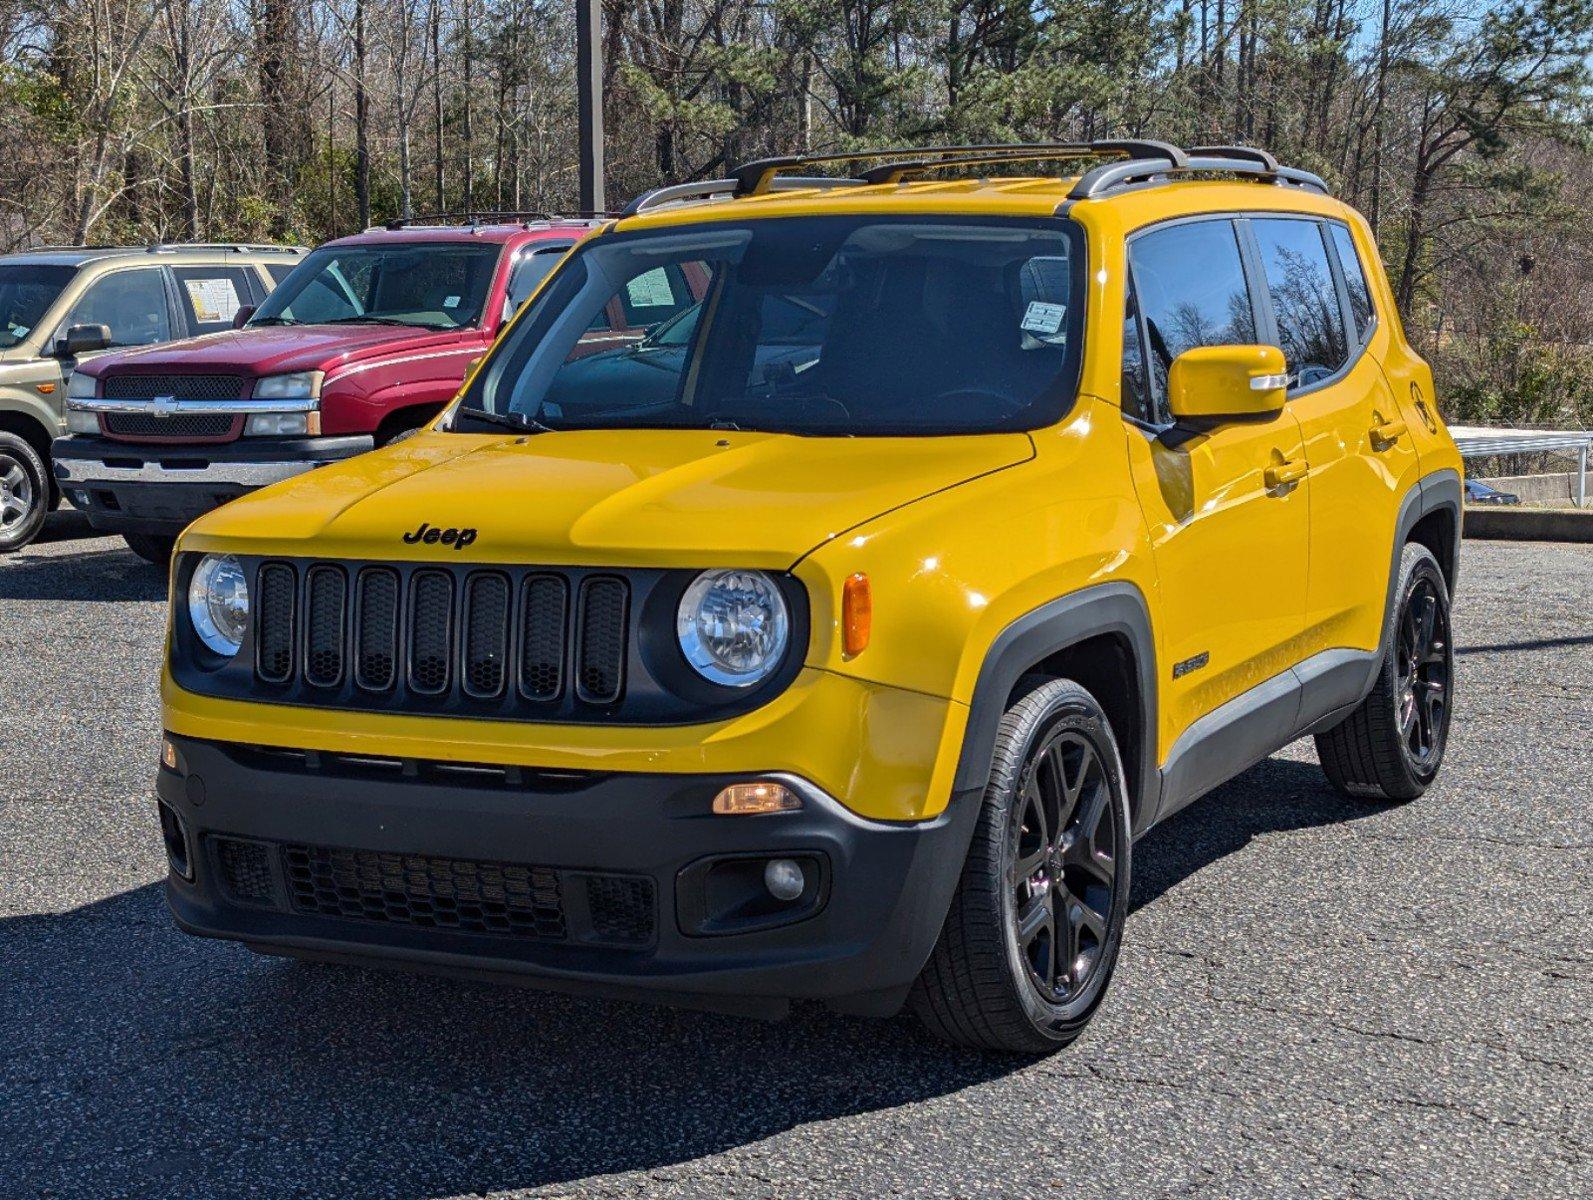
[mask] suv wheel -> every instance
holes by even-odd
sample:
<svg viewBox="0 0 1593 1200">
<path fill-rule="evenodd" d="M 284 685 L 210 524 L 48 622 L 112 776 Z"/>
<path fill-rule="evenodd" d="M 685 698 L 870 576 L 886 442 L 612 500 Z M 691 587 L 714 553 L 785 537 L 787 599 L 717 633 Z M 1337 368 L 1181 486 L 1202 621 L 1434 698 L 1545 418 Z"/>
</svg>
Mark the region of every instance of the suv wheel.
<svg viewBox="0 0 1593 1200">
<path fill-rule="evenodd" d="M 123 535 L 125 541 L 135 554 L 152 565 L 163 568 L 168 565 L 175 545 L 175 538 L 170 536 L 133 533 L 128 533 Z"/>
<path fill-rule="evenodd" d="M 0 431 L 0 554 L 19 550 L 31 542 L 41 530 L 51 505 L 52 495 L 48 473 L 40 455 L 28 442 L 16 434 Z"/>
<path fill-rule="evenodd" d="M 1116 740 L 1103 710 L 1088 692 L 1070 680 L 1042 682 L 1013 705 L 1002 719 L 983 807 L 961 878 L 936 947 L 913 989 L 910 1004 L 927 1029 L 947 1040 L 981 1049 L 1044 1054 L 1069 1043 L 1082 1031 L 1104 996 L 1119 950 L 1129 894 L 1130 830 L 1128 800 Z"/>
<path fill-rule="evenodd" d="M 1434 780 L 1442 761 L 1452 707 L 1453 671 L 1449 594 L 1440 566 L 1429 550 L 1415 543 L 1403 547 L 1392 633 L 1373 690 L 1348 718 L 1315 738 L 1322 767 L 1332 785 L 1346 796 L 1378 800 L 1408 800 L 1421 795 Z"/>
</svg>

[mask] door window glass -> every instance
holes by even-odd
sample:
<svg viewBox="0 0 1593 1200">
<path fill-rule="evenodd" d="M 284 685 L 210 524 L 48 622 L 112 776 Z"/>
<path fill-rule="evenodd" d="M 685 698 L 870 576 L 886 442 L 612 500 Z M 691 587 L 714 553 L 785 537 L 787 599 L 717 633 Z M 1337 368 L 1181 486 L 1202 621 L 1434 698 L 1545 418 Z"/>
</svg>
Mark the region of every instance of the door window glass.
<svg viewBox="0 0 1593 1200">
<path fill-rule="evenodd" d="M 555 249 L 543 249 L 525 256 L 514 265 L 508 284 L 504 307 L 503 320 L 508 321 L 556 265 L 568 247 L 560 246 Z"/>
<path fill-rule="evenodd" d="M 59 335 L 64 336 L 67 330 L 76 325 L 105 325 L 110 331 L 109 345 L 113 347 L 139 346 L 171 340 L 172 336 L 164 282 L 160 269 L 140 268 L 106 275 L 89 286 L 60 327 Z"/>
<path fill-rule="evenodd" d="M 648 328 L 672 317 L 692 304 L 694 299 L 684 271 L 680 264 L 669 264 L 644 271 L 628 280 L 619 292 L 627 326 Z"/>
<path fill-rule="evenodd" d="M 1135 239 L 1130 246 L 1130 259 L 1138 302 L 1143 312 L 1148 345 L 1150 393 L 1155 410 L 1166 404 L 1168 370 L 1176 357 L 1188 349 L 1202 346 L 1256 343 L 1256 327 L 1237 236 L 1231 220 L 1216 220 L 1185 223 L 1152 231 Z"/>
<path fill-rule="evenodd" d="M 1355 327 L 1354 333 L 1357 346 L 1365 340 L 1373 321 L 1374 313 L 1366 277 L 1355 244 L 1348 228 L 1335 222 L 1327 226 L 1334 242 L 1349 294 L 1351 314 Z"/>
<path fill-rule="evenodd" d="M 1258 243 L 1291 388 L 1308 387 L 1337 373 L 1349 359 L 1342 312 L 1319 223 L 1307 220 L 1270 218 L 1251 221 Z"/>
<path fill-rule="evenodd" d="M 177 267 L 173 271 L 191 330 L 196 334 L 205 334 L 231 328 L 234 316 L 241 307 L 251 302 L 251 292 L 245 271 L 241 268 L 203 267 Z"/>
</svg>

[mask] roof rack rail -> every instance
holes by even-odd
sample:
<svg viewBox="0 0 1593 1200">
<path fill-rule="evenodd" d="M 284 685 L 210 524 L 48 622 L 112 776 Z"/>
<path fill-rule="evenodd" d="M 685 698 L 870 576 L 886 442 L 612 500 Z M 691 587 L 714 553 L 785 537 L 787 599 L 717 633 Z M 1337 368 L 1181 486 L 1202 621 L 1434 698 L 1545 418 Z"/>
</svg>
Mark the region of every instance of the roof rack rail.
<svg viewBox="0 0 1593 1200">
<path fill-rule="evenodd" d="M 860 173 L 859 178 L 869 184 L 899 183 L 909 176 L 938 169 L 999 165 L 1011 162 L 1026 162 L 1106 156 L 1123 157 L 1133 160 L 1146 159 L 1177 165 L 1185 162 L 1185 152 L 1172 144 L 1147 140 L 1099 140 L 1091 142 L 1014 144 L 1003 146 L 946 148 L 945 157 L 884 164 Z M 927 153 L 941 153 L 932 147 Z"/>
<path fill-rule="evenodd" d="M 146 253 L 178 253 L 186 251 L 209 252 L 257 253 L 261 252 L 304 253 L 304 247 L 273 244 L 234 242 L 191 242 L 169 243 L 156 242 L 145 246 Z"/>
<path fill-rule="evenodd" d="M 722 178 L 660 187 L 637 196 L 618 215 L 623 218 L 669 205 L 709 199 L 716 196 L 728 199 L 737 196 L 738 181 L 733 178 Z M 813 189 L 826 189 L 862 185 L 863 180 L 857 178 L 826 176 L 778 176 L 767 184 L 767 191 L 783 191 Z"/>
<path fill-rule="evenodd" d="M 1069 192 L 1068 201 L 1095 198 L 1116 188 L 1152 182 L 1159 176 L 1174 174 L 1214 173 L 1254 177 L 1261 182 L 1296 185 L 1328 195 L 1331 190 L 1321 177 L 1298 168 L 1282 166 L 1267 152 L 1247 147 L 1204 147 L 1197 151 L 1190 151 L 1188 160 L 1180 166 L 1141 160 L 1101 165 L 1084 174 Z"/>
<path fill-rule="evenodd" d="M 611 212 L 580 211 L 561 213 L 525 210 L 471 210 L 462 212 L 441 212 L 394 218 L 370 229 L 402 230 L 407 227 L 439 224 L 462 225 L 505 224 L 594 220 L 616 216 Z"/>
</svg>

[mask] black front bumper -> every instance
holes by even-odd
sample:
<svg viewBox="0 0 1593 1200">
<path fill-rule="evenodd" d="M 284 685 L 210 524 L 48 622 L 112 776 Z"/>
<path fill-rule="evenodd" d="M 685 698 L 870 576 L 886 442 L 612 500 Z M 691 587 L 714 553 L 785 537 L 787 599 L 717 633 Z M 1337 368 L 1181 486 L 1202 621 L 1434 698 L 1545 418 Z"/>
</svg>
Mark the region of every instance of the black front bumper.
<svg viewBox="0 0 1593 1200">
<path fill-rule="evenodd" d="M 374 448 L 372 436 L 243 439 L 221 444 L 167 445 L 131 443 L 89 435 L 72 435 L 53 442 L 52 455 L 57 483 L 69 501 L 86 514 L 92 527 L 109 532 L 176 535 L 200 515 L 256 489 L 331 462 L 349 458 Z"/>
<path fill-rule="evenodd" d="M 546 772 L 479 768 L 475 776 L 445 764 L 273 751 L 173 737 L 180 768 L 159 770 L 159 799 L 181 819 L 189 877 L 173 867 L 166 890 L 177 923 L 190 933 L 239 940 L 264 951 L 514 980 L 540 986 L 776 1015 L 794 998 L 823 999 L 850 1011 L 885 1014 L 898 1008 L 936 941 L 971 838 L 978 799 L 961 796 L 935 821 L 901 825 L 863 820 L 807 784 L 802 810 L 755 816 L 714 816 L 709 807 L 719 788 L 750 776 Z M 773 857 L 801 863 L 810 886 L 785 908 L 760 891 L 763 865 Z"/>
</svg>

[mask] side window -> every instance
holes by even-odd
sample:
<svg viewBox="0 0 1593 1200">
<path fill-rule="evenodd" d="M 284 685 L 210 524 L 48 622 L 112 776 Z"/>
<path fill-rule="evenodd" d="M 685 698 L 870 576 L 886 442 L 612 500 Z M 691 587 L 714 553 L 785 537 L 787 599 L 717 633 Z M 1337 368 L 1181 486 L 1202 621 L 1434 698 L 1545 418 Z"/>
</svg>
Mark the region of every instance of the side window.
<svg viewBox="0 0 1593 1200">
<path fill-rule="evenodd" d="M 684 271 L 680 265 L 671 264 L 646 271 L 627 281 L 619 294 L 627 326 L 645 328 L 659 324 L 691 305 L 694 298 Z"/>
<path fill-rule="evenodd" d="M 1230 219 L 1189 222 L 1143 233 L 1130 243 L 1129 258 L 1138 304 L 1143 315 L 1147 343 L 1150 408 L 1154 412 L 1165 411 L 1168 371 L 1175 357 L 1192 347 L 1256 343 L 1256 324 L 1236 231 Z"/>
<path fill-rule="evenodd" d="M 509 320 L 525 302 L 536 288 L 558 263 L 569 247 L 562 245 L 556 248 L 542 249 L 529 254 L 518 261 L 512 269 L 508 283 L 503 316 L 504 321 Z"/>
<path fill-rule="evenodd" d="M 1310 220 L 1279 218 L 1252 219 L 1251 223 L 1260 252 L 1291 388 L 1308 387 L 1337 373 L 1348 360 L 1348 349 L 1340 303 L 1320 224 Z"/>
<path fill-rule="evenodd" d="M 1151 399 L 1142 342 L 1138 301 L 1131 277 L 1127 287 L 1123 328 L 1123 350 L 1121 392 L 1121 407 L 1124 415 L 1145 423 L 1159 423 Z"/>
<path fill-rule="evenodd" d="M 1375 316 L 1367 280 L 1354 241 L 1348 228 L 1338 223 L 1329 223 L 1327 227 L 1334 243 L 1349 295 L 1351 314 L 1354 324 L 1355 341 L 1358 346 L 1366 340 Z"/>
<path fill-rule="evenodd" d="M 195 334 L 205 334 L 231 328 L 233 319 L 239 308 L 252 302 L 248 279 L 244 268 L 202 267 L 174 267 L 173 273 L 191 331 Z"/>
<path fill-rule="evenodd" d="M 109 328 L 111 347 L 141 346 L 171 340 L 172 332 L 162 271 L 157 268 L 140 268 L 115 272 L 102 277 L 88 287 L 61 325 L 58 336 L 63 336 L 73 325 L 98 324 Z"/>
<path fill-rule="evenodd" d="M 265 268 L 270 277 L 273 287 L 282 283 L 298 264 L 273 262 L 265 264 Z"/>
</svg>

